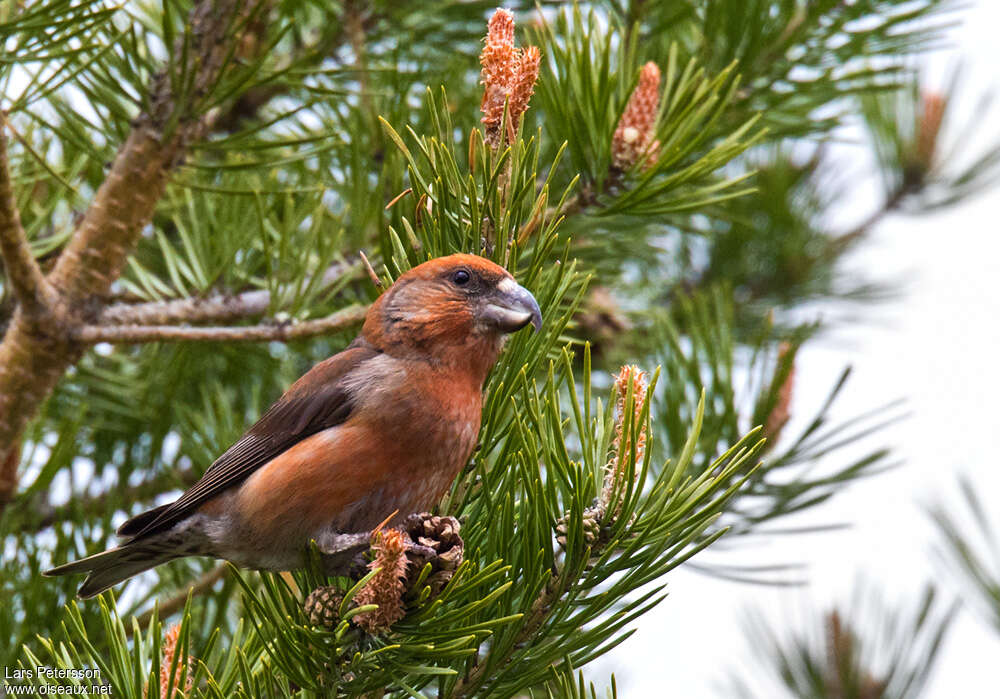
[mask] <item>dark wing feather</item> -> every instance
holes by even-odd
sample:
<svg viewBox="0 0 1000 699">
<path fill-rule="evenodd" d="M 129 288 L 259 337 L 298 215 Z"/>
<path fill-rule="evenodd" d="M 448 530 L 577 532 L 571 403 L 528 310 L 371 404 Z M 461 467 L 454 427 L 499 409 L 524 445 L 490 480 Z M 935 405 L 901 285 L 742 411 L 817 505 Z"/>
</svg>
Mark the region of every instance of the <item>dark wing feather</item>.
<svg viewBox="0 0 1000 699">
<path fill-rule="evenodd" d="M 123 524 L 118 530 L 118 535 L 136 537 L 148 535 L 168 529 L 215 496 L 241 483 L 259 468 L 306 437 L 344 422 L 352 411 L 352 399 L 345 387 L 344 378 L 378 353 L 366 343 L 356 341 L 351 347 L 317 365 L 301 378 L 234 444 L 212 464 L 201 478 L 175 502 L 136 516 Z"/>
</svg>

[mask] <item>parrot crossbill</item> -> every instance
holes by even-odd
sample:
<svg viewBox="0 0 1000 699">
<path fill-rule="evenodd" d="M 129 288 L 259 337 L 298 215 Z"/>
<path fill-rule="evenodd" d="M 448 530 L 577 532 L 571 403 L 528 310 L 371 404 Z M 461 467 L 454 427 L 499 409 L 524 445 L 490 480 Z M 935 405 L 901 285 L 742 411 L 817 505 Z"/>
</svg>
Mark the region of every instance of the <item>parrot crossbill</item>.
<svg viewBox="0 0 1000 699">
<path fill-rule="evenodd" d="M 397 512 L 399 518 L 432 508 L 446 492 L 474 449 L 480 427 L 483 384 L 498 358 L 505 336 L 530 324 L 538 331 L 542 318 L 536 299 L 501 267 L 476 255 L 458 254 L 427 261 L 404 274 L 370 307 L 360 334 L 345 350 L 316 365 L 289 388 L 280 399 L 177 500 L 130 518 L 116 532 L 126 539 L 116 548 L 46 571 L 45 576 L 89 572 L 78 596 L 88 598 L 141 572 L 179 557 L 198 555 L 225 559 L 245 567 L 266 570 L 290 570 L 304 565 L 309 542 L 333 533 L 369 531 Z"/>
</svg>

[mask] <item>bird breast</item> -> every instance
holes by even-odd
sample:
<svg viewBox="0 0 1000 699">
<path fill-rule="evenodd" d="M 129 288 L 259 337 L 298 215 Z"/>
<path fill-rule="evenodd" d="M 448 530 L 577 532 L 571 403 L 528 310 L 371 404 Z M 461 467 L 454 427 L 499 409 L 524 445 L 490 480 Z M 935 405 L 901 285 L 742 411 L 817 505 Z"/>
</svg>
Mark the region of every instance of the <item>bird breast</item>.
<svg viewBox="0 0 1000 699">
<path fill-rule="evenodd" d="M 371 530 L 396 510 L 396 522 L 410 514 L 431 509 L 448 490 L 474 448 L 480 424 L 481 388 L 469 381 L 443 373 L 428 365 L 408 366 L 404 361 L 379 357 L 367 363 L 362 376 L 352 376 L 353 412 L 346 422 L 306 438 L 256 471 L 234 494 L 235 511 L 240 514 L 238 530 L 243 541 L 260 541 L 259 550 L 270 552 L 268 561 L 244 560 L 246 566 L 280 569 L 303 552 L 309 540 L 325 531 L 360 532 Z M 274 560 L 269 557 L 279 550 L 284 552 Z"/>
</svg>

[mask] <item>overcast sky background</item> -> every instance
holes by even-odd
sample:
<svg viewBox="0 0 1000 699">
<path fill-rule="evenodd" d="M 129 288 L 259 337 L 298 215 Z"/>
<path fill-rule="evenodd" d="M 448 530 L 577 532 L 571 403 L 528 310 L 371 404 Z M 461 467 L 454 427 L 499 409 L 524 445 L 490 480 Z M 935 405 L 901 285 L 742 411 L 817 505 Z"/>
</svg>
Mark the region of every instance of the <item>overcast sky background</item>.
<svg viewBox="0 0 1000 699">
<path fill-rule="evenodd" d="M 862 322 L 847 324 L 805 346 L 798 356 L 793 416 L 811 418 L 845 364 L 855 367 L 852 377 L 833 414 L 845 419 L 900 397 L 906 397 L 911 417 L 887 429 L 867 447 L 890 445 L 905 464 L 896 470 L 859 483 L 803 519 L 811 523 L 851 522 L 851 529 L 816 535 L 774 538 L 739 554 L 741 563 L 806 563 L 809 585 L 804 588 L 768 588 L 724 582 L 681 569 L 668 577 L 669 598 L 640 621 L 638 633 L 587 671 L 588 678 L 601 685 L 615 672 L 621 697 L 680 697 L 688 699 L 734 695 L 727 682 L 728 673 L 761 674 L 741 627 L 748 610 L 759 610 L 775 627 L 799 630 L 809 610 L 814 620 L 837 601 L 848 601 L 859 580 L 873 581 L 887 599 L 911 608 L 925 581 L 937 581 L 948 594 L 961 593 L 931 554 L 934 536 L 923 506 L 941 500 L 957 504 L 957 475 L 968 474 L 1000 528 L 1000 471 L 994 441 L 1000 434 L 1000 361 L 1000 187 L 952 209 L 918 218 L 899 215 L 886 219 L 847 262 L 876 280 L 898 279 L 902 295 L 895 300 L 862 309 Z M 1000 697 L 1000 636 L 969 612 L 962 612 L 953 627 L 925 696 L 932 698 Z M 924 59 L 930 85 L 941 85 L 948 70 L 960 57 L 968 77 L 959 110 L 968 114 L 981 91 L 1000 88 L 1000 2 L 980 0 L 961 13 L 962 24 L 951 32 L 952 47 Z M 835 154 L 840 165 L 859 176 L 858 185 L 835 214 L 845 230 L 879 206 L 879 189 L 862 180 L 873 171 L 858 151 L 845 148 Z M 970 116 L 985 127 L 969 141 L 968 152 L 995 140 L 1000 124 L 1000 111 Z M 968 122 L 962 118 L 944 127 L 946 145 Z M 801 423 L 785 427 L 793 435 Z"/>
</svg>

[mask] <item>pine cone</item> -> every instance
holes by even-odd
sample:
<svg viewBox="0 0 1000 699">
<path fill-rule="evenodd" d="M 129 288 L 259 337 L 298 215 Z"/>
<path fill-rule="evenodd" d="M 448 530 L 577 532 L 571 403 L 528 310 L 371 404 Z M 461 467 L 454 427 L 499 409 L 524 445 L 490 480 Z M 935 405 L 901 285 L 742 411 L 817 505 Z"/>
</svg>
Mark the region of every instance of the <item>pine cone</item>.
<svg viewBox="0 0 1000 699">
<path fill-rule="evenodd" d="M 593 505 L 584 511 L 582 521 L 582 532 L 586 545 L 593 548 L 601 542 L 603 509 L 598 505 Z M 556 525 L 556 540 L 562 549 L 566 549 L 569 520 L 569 512 L 559 519 Z"/>
<path fill-rule="evenodd" d="M 312 625 L 333 630 L 340 621 L 339 608 L 344 597 L 335 586 L 323 586 L 315 589 L 309 594 L 304 603 L 304 612 Z"/>
<path fill-rule="evenodd" d="M 410 539 L 407 554 L 410 564 L 407 587 L 411 588 L 427 563 L 431 563 L 432 571 L 424 583 L 430 586 L 432 597 L 440 593 L 464 559 L 464 542 L 459 534 L 461 524 L 452 516 L 433 516 L 426 512 L 409 516 L 404 523 L 404 530 Z"/>
</svg>

